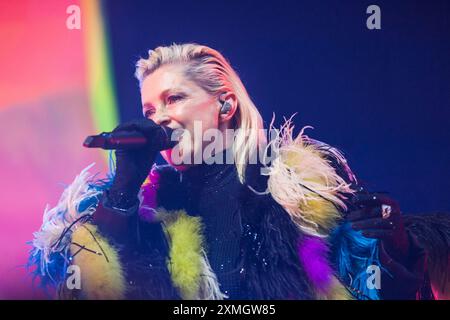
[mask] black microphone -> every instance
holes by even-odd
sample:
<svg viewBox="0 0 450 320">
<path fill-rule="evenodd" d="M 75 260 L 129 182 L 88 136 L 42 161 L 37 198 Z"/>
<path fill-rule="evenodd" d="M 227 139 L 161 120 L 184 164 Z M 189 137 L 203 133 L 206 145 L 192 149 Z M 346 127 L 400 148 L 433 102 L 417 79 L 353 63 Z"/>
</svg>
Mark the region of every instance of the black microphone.
<svg viewBox="0 0 450 320">
<path fill-rule="evenodd" d="M 150 142 L 140 131 L 128 131 L 108 132 L 104 132 L 98 135 L 89 136 L 84 140 L 83 146 L 89 148 L 100 148 L 108 150 L 115 149 L 137 149 L 142 147 L 148 143 L 152 143 L 158 151 L 169 149 L 175 146 L 178 141 L 171 141 L 173 129 L 165 126 L 160 126 L 155 131 L 155 133 Z"/>
</svg>

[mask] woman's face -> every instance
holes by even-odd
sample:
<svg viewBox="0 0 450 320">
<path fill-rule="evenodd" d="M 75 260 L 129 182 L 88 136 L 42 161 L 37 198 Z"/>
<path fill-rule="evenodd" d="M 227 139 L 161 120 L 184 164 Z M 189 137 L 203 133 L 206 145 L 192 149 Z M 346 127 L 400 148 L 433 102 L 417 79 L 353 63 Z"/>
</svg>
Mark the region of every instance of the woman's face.
<svg viewBox="0 0 450 320">
<path fill-rule="evenodd" d="M 146 77 L 142 83 L 141 90 L 141 97 L 144 116 L 152 120 L 159 125 L 164 125 L 174 129 L 183 129 L 188 131 L 191 135 L 183 134 L 177 147 L 181 151 L 177 154 L 184 159 L 189 158 L 193 164 L 194 154 L 202 154 L 205 144 L 202 140 L 203 132 L 208 129 L 219 129 L 219 111 L 220 105 L 217 99 L 209 94 L 195 83 L 189 80 L 184 76 L 183 71 L 185 67 L 181 64 L 174 64 L 172 65 L 164 65 Z M 186 165 L 178 165 L 172 156 L 172 152 L 176 148 L 167 150 L 161 152 L 161 154 L 168 163 L 175 166 L 179 169 L 186 169 Z M 194 122 L 196 122 L 196 133 L 194 136 Z M 201 130 L 198 128 L 201 123 Z"/>
</svg>

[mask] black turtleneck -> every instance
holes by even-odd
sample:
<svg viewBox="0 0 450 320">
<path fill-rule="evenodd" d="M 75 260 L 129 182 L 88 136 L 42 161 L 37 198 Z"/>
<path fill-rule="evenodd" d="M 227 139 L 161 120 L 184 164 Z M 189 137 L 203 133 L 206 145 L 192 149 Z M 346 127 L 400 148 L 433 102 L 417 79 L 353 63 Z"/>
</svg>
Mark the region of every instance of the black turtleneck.
<svg viewBox="0 0 450 320">
<path fill-rule="evenodd" d="M 217 275 L 222 291 L 232 299 L 238 299 L 240 291 L 239 284 L 240 278 L 239 267 L 240 239 L 242 231 L 240 212 L 240 197 L 243 186 L 239 180 L 235 165 L 221 164 L 202 164 L 193 167 L 186 171 L 181 173 L 181 184 L 186 193 L 186 209 L 190 215 L 200 216 L 204 225 L 204 231 L 207 255 L 212 268 Z"/>
</svg>

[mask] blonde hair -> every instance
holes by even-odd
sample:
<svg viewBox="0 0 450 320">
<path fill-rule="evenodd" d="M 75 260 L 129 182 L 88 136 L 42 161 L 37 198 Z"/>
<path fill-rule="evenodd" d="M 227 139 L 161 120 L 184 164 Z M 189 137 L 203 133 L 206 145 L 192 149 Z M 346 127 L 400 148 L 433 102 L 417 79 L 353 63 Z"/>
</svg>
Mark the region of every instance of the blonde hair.
<svg viewBox="0 0 450 320">
<path fill-rule="evenodd" d="M 239 178 L 242 184 L 245 180 L 245 172 L 247 164 L 259 147 L 263 149 L 267 142 L 263 130 L 263 123 L 262 118 L 258 110 L 250 98 L 242 82 L 235 71 L 221 53 L 209 47 L 192 43 L 187 44 L 173 44 L 169 46 L 161 46 L 153 50 L 149 50 L 149 57 L 146 59 L 142 58 L 137 62 L 135 75 L 141 85 L 145 77 L 164 65 L 178 63 L 186 64 L 185 74 L 190 80 L 194 82 L 211 95 L 218 97 L 224 92 L 233 92 L 237 99 L 237 110 L 234 116 L 234 128 L 236 131 L 233 147 L 233 155 Z"/>
</svg>

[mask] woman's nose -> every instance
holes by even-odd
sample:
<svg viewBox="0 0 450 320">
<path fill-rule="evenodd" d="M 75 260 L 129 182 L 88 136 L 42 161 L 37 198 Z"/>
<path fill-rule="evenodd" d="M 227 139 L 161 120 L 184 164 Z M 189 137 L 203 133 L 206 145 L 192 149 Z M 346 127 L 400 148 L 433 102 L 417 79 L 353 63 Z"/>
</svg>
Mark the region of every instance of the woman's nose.
<svg viewBox="0 0 450 320">
<path fill-rule="evenodd" d="M 153 120 L 156 124 L 160 125 L 164 125 L 166 126 L 170 123 L 171 119 L 170 118 L 166 113 L 157 112 Z"/>
</svg>

